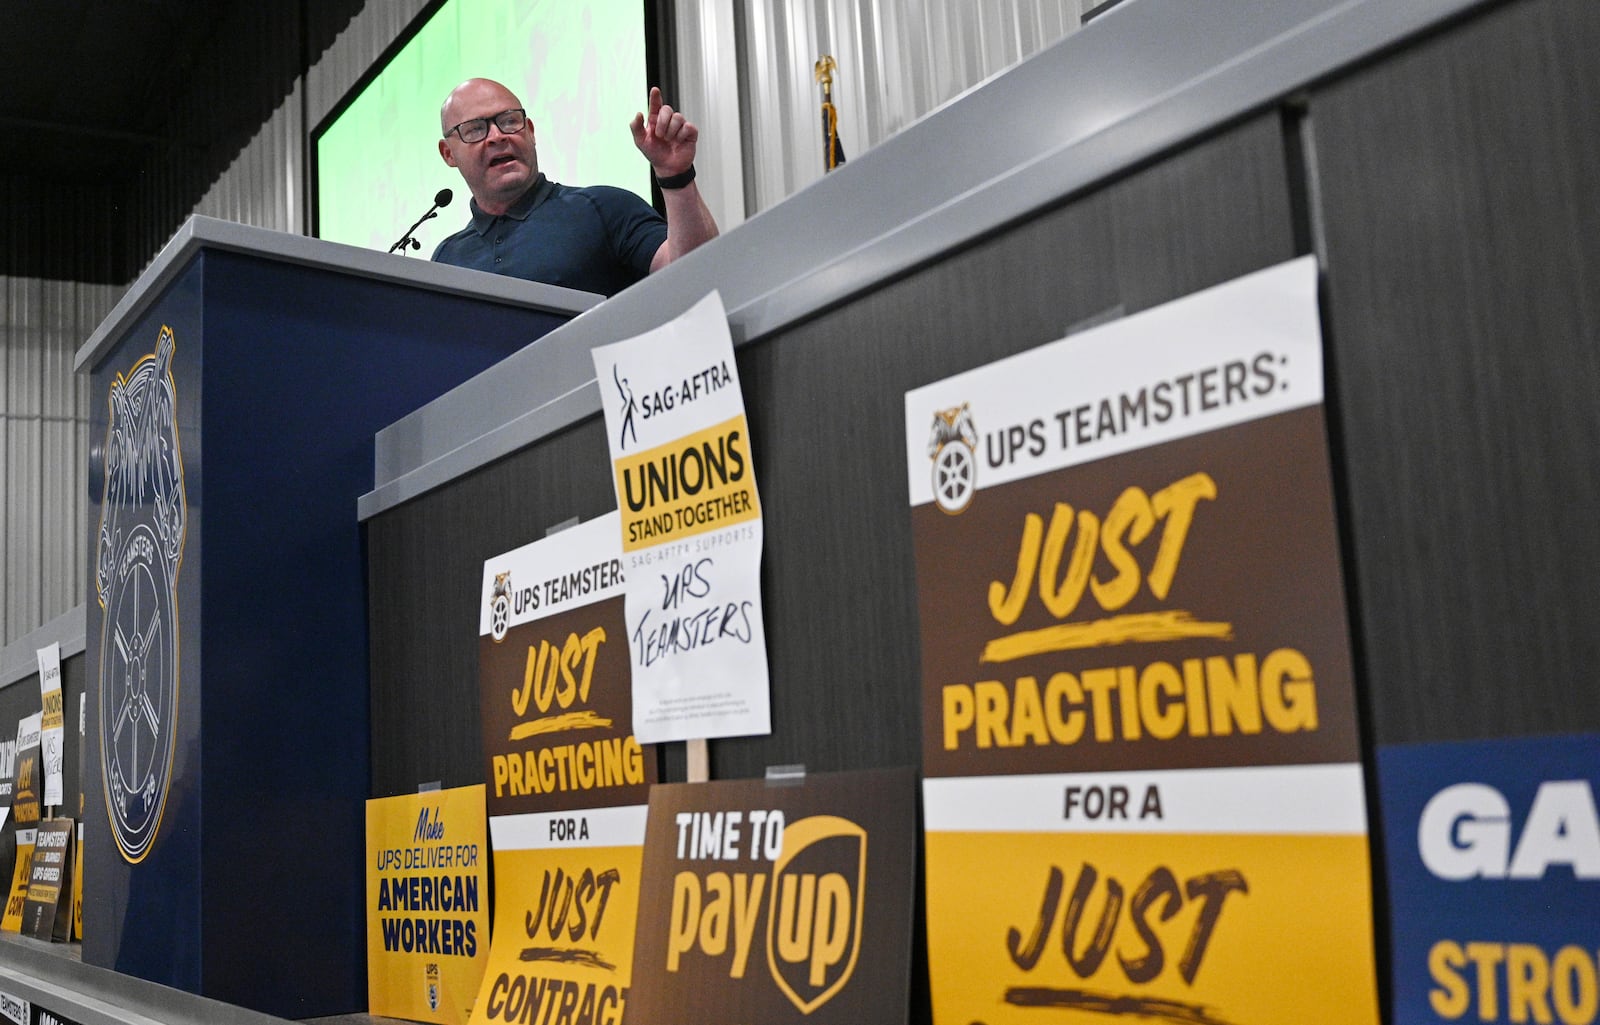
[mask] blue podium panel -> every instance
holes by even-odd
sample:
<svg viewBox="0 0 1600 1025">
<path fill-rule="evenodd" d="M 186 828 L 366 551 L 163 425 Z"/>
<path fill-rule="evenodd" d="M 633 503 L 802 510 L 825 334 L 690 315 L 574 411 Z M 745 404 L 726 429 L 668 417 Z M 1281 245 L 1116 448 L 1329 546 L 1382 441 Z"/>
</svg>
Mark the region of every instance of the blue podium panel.
<svg viewBox="0 0 1600 1025">
<path fill-rule="evenodd" d="M 279 1016 L 305 1018 L 365 1009 L 363 815 L 369 788 L 367 593 L 357 498 L 372 487 L 374 433 L 567 319 L 568 314 L 499 303 L 235 251 L 201 247 L 99 348 L 92 363 L 89 540 L 93 563 L 86 625 L 90 713 L 84 961 Z"/>
</svg>

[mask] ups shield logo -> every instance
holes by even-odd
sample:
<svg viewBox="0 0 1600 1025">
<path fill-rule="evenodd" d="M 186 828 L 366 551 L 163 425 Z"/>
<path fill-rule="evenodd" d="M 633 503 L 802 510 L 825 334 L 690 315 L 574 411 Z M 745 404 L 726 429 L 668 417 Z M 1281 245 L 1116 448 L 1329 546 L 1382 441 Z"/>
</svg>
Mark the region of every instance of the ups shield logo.
<svg viewBox="0 0 1600 1025">
<path fill-rule="evenodd" d="M 803 1014 L 809 1014 L 839 992 L 853 975 L 860 950 L 865 895 L 868 839 L 866 831 L 855 823 L 837 816 L 818 815 L 796 821 L 784 828 L 782 854 L 773 865 L 767 919 L 767 958 L 770 971 L 779 988 Z"/>
</svg>

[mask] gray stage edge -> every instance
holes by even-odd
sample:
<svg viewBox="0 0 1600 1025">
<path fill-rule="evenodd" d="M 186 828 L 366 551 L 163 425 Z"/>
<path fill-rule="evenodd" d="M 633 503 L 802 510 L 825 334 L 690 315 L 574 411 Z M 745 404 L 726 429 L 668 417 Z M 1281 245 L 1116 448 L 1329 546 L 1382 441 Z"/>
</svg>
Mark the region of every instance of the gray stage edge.
<svg viewBox="0 0 1600 1025">
<path fill-rule="evenodd" d="M 0 689 L 22 680 L 38 676 L 37 650 L 53 643 L 60 643 L 60 656 L 63 661 L 85 651 L 86 605 L 81 605 L 44 624 L 0 650 Z"/>
</svg>

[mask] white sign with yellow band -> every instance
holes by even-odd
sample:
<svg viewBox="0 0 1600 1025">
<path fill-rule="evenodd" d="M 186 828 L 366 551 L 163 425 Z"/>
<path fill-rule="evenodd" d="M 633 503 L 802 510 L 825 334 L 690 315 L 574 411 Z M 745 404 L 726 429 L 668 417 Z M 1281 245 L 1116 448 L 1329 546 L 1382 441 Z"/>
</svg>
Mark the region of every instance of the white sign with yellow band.
<svg viewBox="0 0 1600 1025">
<path fill-rule="evenodd" d="M 769 733 L 770 727 L 768 676 L 759 583 L 763 531 L 746 418 L 726 317 L 719 295 L 713 292 L 682 316 L 650 332 L 593 351 L 614 471 L 627 585 L 626 616 L 633 671 L 634 731 L 641 743 Z"/>
</svg>

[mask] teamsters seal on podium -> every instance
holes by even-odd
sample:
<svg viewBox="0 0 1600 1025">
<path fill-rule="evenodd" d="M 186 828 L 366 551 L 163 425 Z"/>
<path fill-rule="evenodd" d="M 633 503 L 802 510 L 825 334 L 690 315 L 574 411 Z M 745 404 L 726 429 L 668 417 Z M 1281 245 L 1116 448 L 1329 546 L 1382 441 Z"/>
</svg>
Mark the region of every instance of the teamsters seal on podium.
<svg viewBox="0 0 1600 1025">
<path fill-rule="evenodd" d="M 177 579 L 186 533 L 186 499 L 176 414 L 176 390 L 170 370 L 176 341 L 170 327 L 162 326 L 154 353 L 141 358 L 125 376 L 119 374 L 110 385 L 104 485 L 96 564 L 97 597 L 105 613 L 102 627 L 99 690 L 100 755 L 112 831 L 123 858 L 136 864 L 147 855 L 156 836 L 168 792 L 175 746 L 178 679 Z"/>
</svg>

